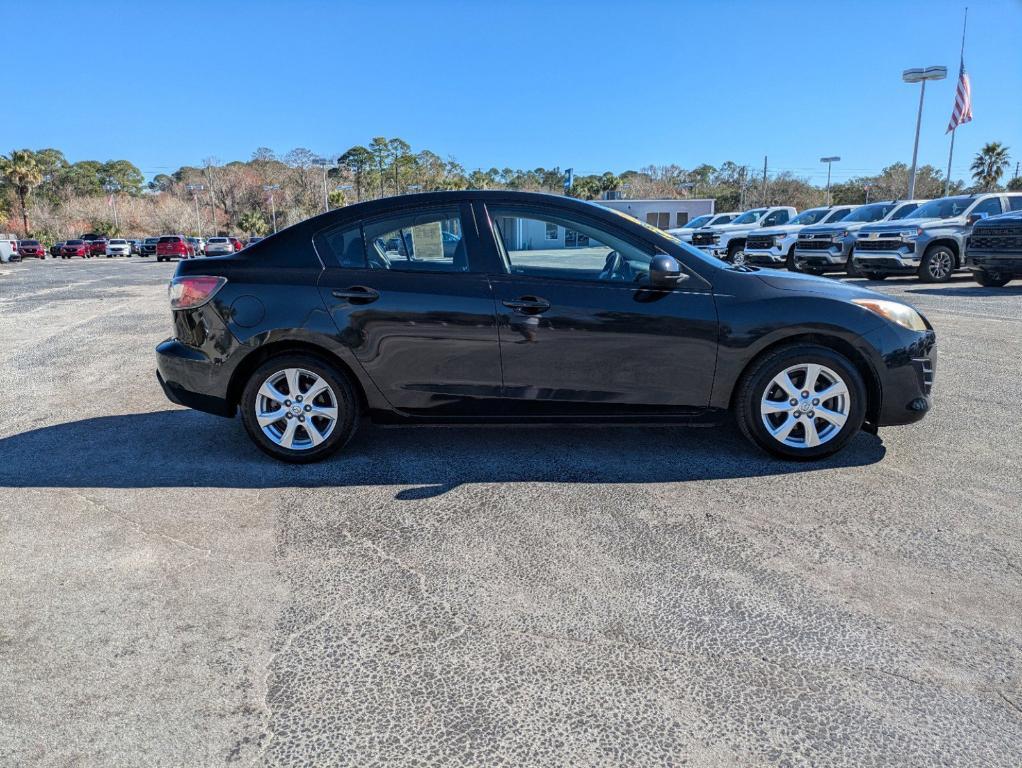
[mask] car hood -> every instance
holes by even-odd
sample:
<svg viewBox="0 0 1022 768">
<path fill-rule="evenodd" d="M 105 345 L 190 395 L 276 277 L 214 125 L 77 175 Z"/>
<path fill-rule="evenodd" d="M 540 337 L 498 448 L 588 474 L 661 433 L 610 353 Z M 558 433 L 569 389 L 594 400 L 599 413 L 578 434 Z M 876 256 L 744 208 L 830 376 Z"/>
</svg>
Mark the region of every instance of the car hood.
<svg viewBox="0 0 1022 768">
<path fill-rule="evenodd" d="M 894 222 L 874 223 L 862 228 L 862 232 L 885 232 L 911 230 L 918 228 L 947 227 L 962 226 L 966 225 L 966 220 L 963 216 L 954 218 L 904 219 Z"/>
<path fill-rule="evenodd" d="M 822 295 L 837 299 L 848 300 L 859 298 L 890 299 L 886 295 L 848 284 L 844 282 L 824 277 L 795 273 L 786 273 L 773 270 L 762 270 L 755 276 L 773 289 L 807 294 Z"/>
<path fill-rule="evenodd" d="M 872 226 L 867 222 L 849 222 L 847 223 L 839 222 L 832 223 L 818 224 L 807 226 L 802 229 L 800 234 L 827 234 L 846 231 L 855 232 L 867 226 Z"/>
<path fill-rule="evenodd" d="M 708 231 L 720 233 L 726 233 L 740 231 L 746 231 L 759 228 L 757 223 L 751 223 L 749 224 L 726 224 L 703 228 L 701 231 Z"/>
<path fill-rule="evenodd" d="M 773 235 L 784 235 L 798 232 L 806 227 L 806 225 L 778 225 L 774 226 L 757 228 L 756 234 Z"/>
</svg>

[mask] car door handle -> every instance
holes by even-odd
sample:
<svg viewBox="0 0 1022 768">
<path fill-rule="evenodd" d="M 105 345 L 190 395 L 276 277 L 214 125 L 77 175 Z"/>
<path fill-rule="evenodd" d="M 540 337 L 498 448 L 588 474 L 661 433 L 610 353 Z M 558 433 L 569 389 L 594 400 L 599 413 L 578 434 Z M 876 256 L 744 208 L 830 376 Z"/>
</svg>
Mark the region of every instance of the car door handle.
<svg viewBox="0 0 1022 768">
<path fill-rule="evenodd" d="M 332 290 L 332 295 L 336 298 L 349 300 L 353 303 L 370 303 L 378 299 L 380 296 L 379 292 L 371 288 L 363 286 L 353 286 L 347 289 Z"/>
<path fill-rule="evenodd" d="M 531 296 L 524 296 L 517 299 L 502 301 L 503 305 L 509 308 L 520 312 L 524 314 L 539 314 L 549 309 L 552 305 L 547 301 L 539 297 Z"/>
</svg>

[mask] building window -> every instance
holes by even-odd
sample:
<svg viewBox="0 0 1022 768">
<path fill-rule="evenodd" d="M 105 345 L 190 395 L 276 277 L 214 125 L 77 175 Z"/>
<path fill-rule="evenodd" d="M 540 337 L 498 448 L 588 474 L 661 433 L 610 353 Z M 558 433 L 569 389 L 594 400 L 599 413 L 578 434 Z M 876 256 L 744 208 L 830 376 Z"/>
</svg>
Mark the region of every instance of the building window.
<svg viewBox="0 0 1022 768">
<path fill-rule="evenodd" d="M 558 226 L 556 223 L 547 222 L 545 229 L 545 240 L 559 240 Z"/>
<path fill-rule="evenodd" d="M 682 227 L 686 225 L 689 220 L 689 216 L 688 212 L 680 212 L 680 211 L 676 213 L 676 227 Z"/>
<path fill-rule="evenodd" d="M 669 212 L 651 212 L 646 214 L 646 223 L 664 230 L 670 227 L 670 216 Z"/>
</svg>

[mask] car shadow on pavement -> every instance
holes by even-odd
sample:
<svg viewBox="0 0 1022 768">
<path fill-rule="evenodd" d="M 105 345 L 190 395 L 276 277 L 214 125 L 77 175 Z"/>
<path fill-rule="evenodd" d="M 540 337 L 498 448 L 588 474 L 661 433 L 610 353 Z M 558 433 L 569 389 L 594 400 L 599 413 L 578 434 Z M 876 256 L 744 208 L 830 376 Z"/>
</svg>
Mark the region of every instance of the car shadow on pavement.
<svg viewBox="0 0 1022 768">
<path fill-rule="evenodd" d="M 1018 296 L 1022 295 L 1022 284 L 1005 286 L 1000 288 L 987 288 L 974 284 L 957 287 L 932 287 L 910 288 L 905 292 L 912 294 L 940 295 L 945 296 L 988 297 L 999 297 Z"/>
<path fill-rule="evenodd" d="M 342 451 L 319 464 L 289 465 L 266 457 L 252 445 L 238 420 L 231 421 L 189 410 L 165 410 L 148 413 L 100 417 L 40 428 L 0 439 L 0 487 L 70 487 L 103 488 L 197 487 L 246 488 L 384 485 L 413 486 L 396 492 L 396 498 L 409 500 L 436 496 L 462 484 L 511 482 L 652 483 L 779 475 L 877 463 L 886 451 L 879 437 L 861 432 L 838 455 L 813 463 L 779 461 L 752 447 L 732 425 L 714 428 L 600 426 L 387 428 L 365 425 Z"/>
</svg>

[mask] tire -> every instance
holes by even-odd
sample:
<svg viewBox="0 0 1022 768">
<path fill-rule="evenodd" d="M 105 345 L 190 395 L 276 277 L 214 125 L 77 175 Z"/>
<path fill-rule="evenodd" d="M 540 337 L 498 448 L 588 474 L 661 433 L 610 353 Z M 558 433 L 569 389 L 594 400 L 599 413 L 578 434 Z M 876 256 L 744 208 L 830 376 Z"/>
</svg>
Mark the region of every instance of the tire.
<svg viewBox="0 0 1022 768">
<path fill-rule="evenodd" d="M 989 272 L 985 270 L 977 270 L 973 272 L 973 277 L 978 284 L 985 287 L 1002 287 L 1012 280 L 1012 276 Z"/>
<path fill-rule="evenodd" d="M 795 259 L 794 252 L 795 248 L 794 245 L 788 251 L 785 261 L 785 265 L 788 271 L 795 272 L 800 272 L 802 271 Z"/>
<path fill-rule="evenodd" d="M 861 277 L 863 273 L 861 271 L 854 263 L 853 259 L 850 255 L 847 261 L 845 270 L 846 274 L 850 277 Z"/>
<path fill-rule="evenodd" d="M 924 282 L 933 283 L 941 283 L 948 282 L 955 269 L 955 256 L 949 247 L 939 244 L 930 246 L 926 251 L 918 270 L 919 279 Z"/>
<path fill-rule="evenodd" d="M 254 371 L 245 385 L 240 402 L 243 424 L 250 437 L 261 450 L 276 459 L 292 463 L 308 463 L 322 460 L 345 445 L 354 433 L 358 419 L 358 402 L 348 377 L 320 358 L 306 354 L 284 354 L 270 359 Z M 311 403 L 300 403 L 293 396 L 291 371 L 297 372 L 297 397 L 309 392 L 317 378 L 328 388 Z M 316 444 L 304 421 L 308 416 L 300 412 L 316 406 L 328 413 L 332 403 L 334 417 L 308 417 L 316 434 L 326 433 L 322 442 Z M 262 427 L 256 416 L 257 408 L 263 409 L 278 404 L 272 411 L 285 417 Z M 285 396 L 284 403 L 265 395 L 263 386 L 274 383 L 279 394 Z M 287 432 L 297 447 L 287 447 Z M 287 412 L 297 408 L 288 419 Z"/>
<path fill-rule="evenodd" d="M 734 264 L 735 262 L 735 257 L 738 251 L 742 249 L 742 243 L 738 242 L 732 242 L 728 244 L 726 262 Z"/>
<path fill-rule="evenodd" d="M 868 280 L 882 281 L 888 277 L 888 275 L 884 273 L 865 271 L 860 273 L 862 277 Z"/>
<path fill-rule="evenodd" d="M 771 351 L 753 363 L 740 380 L 735 400 L 735 413 L 740 429 L 749 440 L 769 453 L 786 459 L 803 460 L 820 459 L 838 452 L 861 428 L 865 417 L 866 391 L 861 375 L 846 357 L 828 348 L 804 343 L 797 343 Z M 843 393 L 822 402 L 812 396 L 812 391 L 821 392 L 837 384 L 844 384 Z M 803 389 L 810 366 L 818 366 L 815 390 Z M 775 427 L 788 430 L 786 439 L 775 437 L 767 428 L 767 420 Z M 834 421 L 822 418 L 817 412 L 822 409 L 834 415 Z M 784 380 L 788 385 L 782 390 L 775 382 Z M 793 393 L 797 402 L 795 406 L 790 406 Z M 773 404 L 765 413 L 766 401 Z M 802 398 L 802 392 L 810 392 L 808 397 Z M 814 446 L 811 434 L 819 441 Z"/>
</svg>

